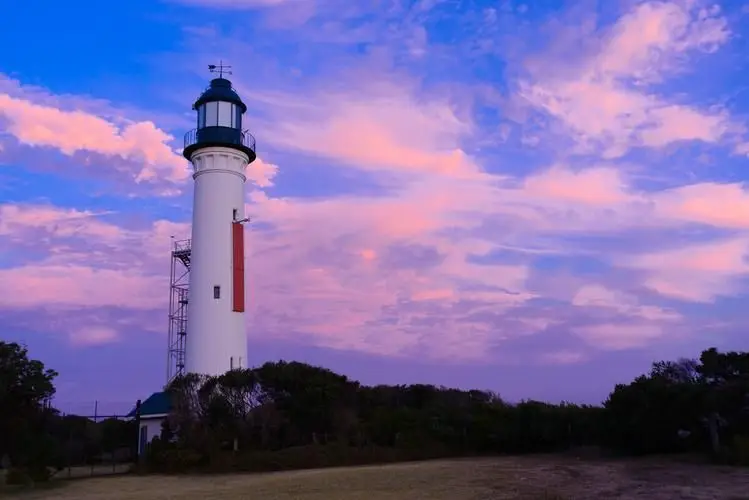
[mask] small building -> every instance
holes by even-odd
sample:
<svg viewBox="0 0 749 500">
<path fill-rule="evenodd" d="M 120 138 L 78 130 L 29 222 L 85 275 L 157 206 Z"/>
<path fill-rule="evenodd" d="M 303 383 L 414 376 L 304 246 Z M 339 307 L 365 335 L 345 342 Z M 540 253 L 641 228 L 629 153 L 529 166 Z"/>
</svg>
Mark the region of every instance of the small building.
<svg viewBox="0 0 749 500">
<path fill-rule="evenodd" d="M 154 393 L 141 403 L 140 410 L 140 423 L 138 439 L 138 456 L 142 455 L 146 450 L 148 444 L 156 437 L 161 436 L 162 423 L 167 417 L 171 409 L 171 402 L 167 393 L 163 391 Z M 135 419 L 136 415 L 135 407 L 126 417 Z"/>
</svg>

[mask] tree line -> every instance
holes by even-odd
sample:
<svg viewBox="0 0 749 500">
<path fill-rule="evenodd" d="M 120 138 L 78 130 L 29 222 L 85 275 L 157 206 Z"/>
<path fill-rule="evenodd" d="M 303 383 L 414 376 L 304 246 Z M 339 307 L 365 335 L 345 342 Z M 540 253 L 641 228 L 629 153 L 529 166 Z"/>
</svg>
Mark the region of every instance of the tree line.
<svg viewBox="0 0 749 500">
<path fill-rule="evenodd" d="M 46 368 L 41 361 L 29 358 L 27 349 L 17 343 L 0 341 L 0 469 L 6 469 L 5 480 L 11 483 L 25 483 L 31 481 L 45 481 L 65 467 L 91 465 L 95 463 L 125 461 L 133 455 L 136 444 L 137 427 L 135 422 L 114 418 L 105 418 L 95 422 L 84 416 L 66 415 L 51 406 L 50 402 L 55 393 L 54 379 L 59 375 L 56 371 Z"/>
<path fill-rule="evenodd" d="M 151 444 L 139 466 L 141 471 L 172 472 L 286 469 L 455 456 L 560 452 L 567 450 L 594 449 L 609 455 L 638 455 L 693 452 L 724 463 L 749 465 L 749 352 L 720 352 L 711 347 L 697 359 L 654 362 L 650 371 L 629 383 L 616 385 L 602 405 L 554 404 L 528 400 L 513 405 L 491 391 L 463 390 L 421 384 L 366 386 L 330 370 L 297 362 L 269 362 L 252 369 L 234 370 L 215 378 L 190 374 L 176 379 L 167 389 L 173 408 L 163 425 L 161 436 Z M 4 357 L 10 353 L 17 366 L 26 351 L 14 344 L 0 343 L 0 456 L 7 456 L 11 464 L 28 467 L 38 464 L 48 467 L 54 425 L 53 411 L 43 403 L 54 393 L 54 374 L 38 361 L 26 360 L 27 366 L 14 372 Z M 132 432 L 132 446 L 136 446 L 137 430 L 132 428 L 123 432 Z M 40 449 L 36 456 L 27 450 Z"/>
</svg>

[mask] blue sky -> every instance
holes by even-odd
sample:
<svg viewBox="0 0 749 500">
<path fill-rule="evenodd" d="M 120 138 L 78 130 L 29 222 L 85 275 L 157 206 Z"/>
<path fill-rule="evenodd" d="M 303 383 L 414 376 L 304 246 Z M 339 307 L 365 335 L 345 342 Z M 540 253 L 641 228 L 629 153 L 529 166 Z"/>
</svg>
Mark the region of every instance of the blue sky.
<svg viewBox="0 0 749 500">
<path fill-rule="evenodd" d="M 744 187 L 749 146 L 746 39 L 747 10 L 742 3 L 689 0 L 619 2 L 388 0 L 369 3 L 335 0 L 137 1 L 122 3 L 53 5 L 30 0 L 0 18 L 0 43 L 13 49 L 0 54 L 0 259 L 0 337 L 23 342 L 61 373 L 59 399 L 78 404 L 90 400 L 129 401 L 163 383 L 170 236 L 189 236 L 191 185 L 189 166 L 181 156 L 182 135 L 194 125 L 191 104 L 210 80 L 206 65 L 223 60 L 233 66 L 232 81 L 248 106 L 247 124 L 257 138 L 259 160 L 248 167 L 247 209 L 258 221 L 248 235 L 250 359 L 256 362 L 283 357 L 323 364 L 369 382 L 426 382 L 495 389 L 508 397 L 600 401 L 613 384 L 638 375 L 653 359 L 698 355 L 703 348 L 742 349 L 745 345 L 749 195 Z"/>
</svg>

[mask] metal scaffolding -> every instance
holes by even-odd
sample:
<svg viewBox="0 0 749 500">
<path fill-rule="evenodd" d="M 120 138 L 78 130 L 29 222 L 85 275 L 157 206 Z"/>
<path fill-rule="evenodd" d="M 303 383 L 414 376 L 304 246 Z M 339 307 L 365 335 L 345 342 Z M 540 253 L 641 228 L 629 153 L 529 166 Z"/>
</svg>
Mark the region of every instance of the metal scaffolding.
<svg viewBox="0 0 749 500">
<path fill-rule="evenodd" d="M 174 241 L 171 256 L 169 319 L 168 340 L 167 378 L 167 385 L 176 377 L 184 374 L 188 299 L 191 246 L 191 240 Z"/>
</svg>

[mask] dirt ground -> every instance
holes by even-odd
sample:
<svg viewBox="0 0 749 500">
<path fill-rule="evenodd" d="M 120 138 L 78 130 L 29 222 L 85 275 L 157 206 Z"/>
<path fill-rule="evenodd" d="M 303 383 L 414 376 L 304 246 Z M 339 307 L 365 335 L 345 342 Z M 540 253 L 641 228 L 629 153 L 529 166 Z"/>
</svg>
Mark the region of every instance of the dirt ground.
<svg viewBox="0 0 749 500">
<path fill-rule="evenodd" d="M 242 475 L 174 477 L 156 476 L 115 476 L 70 481 L 61 488 L 22 494 L 24 499 L 86 500 L 91 499 L 125 500 L 160 499 L 199 500 L 263 499 L 272 500 L 417 500 L 570 499 L 725 500 L 749 500 L 749 469 L 697 465 L 653 460 L 627 461 L 586 461 L 563 457 L 505 457 L 499 458 L 448 460 L 390 465 Z"/>
</svg>

